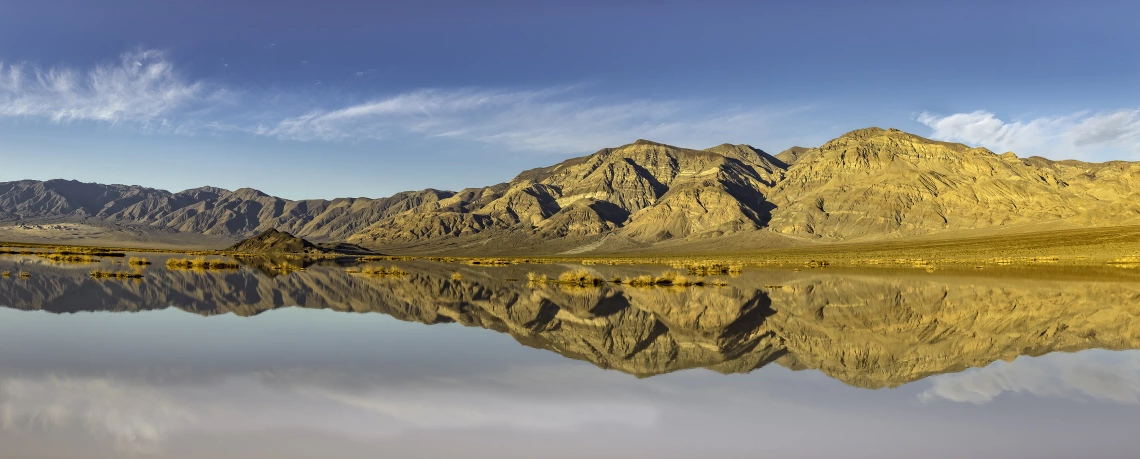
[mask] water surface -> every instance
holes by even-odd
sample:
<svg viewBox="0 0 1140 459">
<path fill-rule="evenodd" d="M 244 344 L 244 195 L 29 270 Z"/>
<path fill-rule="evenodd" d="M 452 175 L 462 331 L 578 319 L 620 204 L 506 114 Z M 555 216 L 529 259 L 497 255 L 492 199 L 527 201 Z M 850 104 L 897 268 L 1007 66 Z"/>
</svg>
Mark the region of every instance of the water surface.
<svg viewBox="0 0 1140 459">
<path fill-rule="evenodd" d="M 276 276 L 267 263 L 249 262 L 241 270 L 212 272 L 167 270 L 158 256 L 148 255 L 154 262 L 141 281 L 95 280 L 86 276 L 92 265 L 61 264 L 30 256 L 0 256 L 0 270 L 28 271 L 31 277 L 0 279 L 0 443 L 7 457 L 170 457 L 174 458 L 441 457 L 1137 457 L 1140 445 L 1132 432 L 1140 416 L 1140 284 L 1127 277 L 992 268 L 975 272 L 788 270 L 749 269 L 723 287 L 634 288 L 610 284 L 588 288 L 526 284 L 527 271 L 555 275 L 579 265 L 485 267 L 419 262 L 398 263 L 410 275 L 384 278 L 353 275 L 331 262 Z M 659 266 L 586 266 L 606 278 L 662 272 Z M 108 258 L 103 268 L 128 269 Z"/>
</svg>

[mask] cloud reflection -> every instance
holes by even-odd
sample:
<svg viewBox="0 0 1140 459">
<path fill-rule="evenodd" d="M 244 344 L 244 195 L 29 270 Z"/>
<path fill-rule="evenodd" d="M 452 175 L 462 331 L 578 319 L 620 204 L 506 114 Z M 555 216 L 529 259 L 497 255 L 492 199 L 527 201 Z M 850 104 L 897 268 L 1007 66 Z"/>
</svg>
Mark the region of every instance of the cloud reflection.
<svg viewBox="0 0 1140 459">
<path fill-rule="evenodd" d="M 559 432 L 594 424 L 610 424 L 642 429 L 652 428 L 659 416 L 657 407 L 617 390 L 612 398 L 587 392 L 580 378 L 554 379 L 548 376 L 564 371 L 558 368 L 541 367 L 513 370 L 504 375 L 477 375 L 461 378 L 432 378 L 411 382 L 394 382 L 377 375 L 301 371 L 255 372 L 220 376 L 186 384 L 164 378 L 74 377 L 60 375 L 0 378 L 0 426 L 4 429 L 77 427 L 112 441 L 119 451 L 144 454 L 159 451 L 166 440 L 183 433 L 252 432 L 297 428 L 360 438 L 390 437 L 410 430 L 467 429 L 491 428 L 520 431 Z M 631 379 L 623 375 L 604 373 L 599 376 L 606 379 Z M 539 381 L 545 386 L 530 386 Z"/>
<path fill-rule="evenodd" d="M 919 399 L 926 402 L 942 399 L 957 402 L 986 404 L 1007 393 L 1027 394 L 1042 397 L 1056 397 L 1077 400 L 1092 400 L 1128 404 L 1140 404 L 1140 351 L 1123 351 L 1117 352 L 1091 350 L 1077 353 L 1058 353 L 1037 357 L 1020 357 L 1011 362 L 1000 361 L 983 368 L 973 369 L 955 374 L 941 375 L 930 378 L 932 386 L 919 395 Z"/>
</svg>

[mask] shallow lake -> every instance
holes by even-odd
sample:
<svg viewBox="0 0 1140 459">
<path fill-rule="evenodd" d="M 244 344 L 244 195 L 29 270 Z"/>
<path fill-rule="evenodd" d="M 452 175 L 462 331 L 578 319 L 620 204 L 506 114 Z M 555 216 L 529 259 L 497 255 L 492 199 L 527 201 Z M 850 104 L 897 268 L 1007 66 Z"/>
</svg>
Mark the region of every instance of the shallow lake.
<svg viewBox="0 0 1140 459">
<path fill-rule="evenodd" d="M 0 316 L 0 457 L 326 458 L 421 457 L 553 458 L 706 457 L 744 458 L 889 457 L 1140 457 L 1140 313 L 1140 281 L 1111 274 L 996 268 L 957 272 L 909 270 L 747 269 L 721 286 L 684 287 L 576 286 L 527 283 L 527 273 L 557 274 L 582 267 L 606 279 L 660 273 L 669 267 L 552 264 L 485 267 L 415 261 L 371 263 L 408 272 L 400 276 L 370 276 L 346 272 L 352 265 L 328 261 L 280 275 L 270 262 L 243 260 L 241 269 L 214 271 L 168 270 L 164 256 L 145 254 L 154 264 L 141 269 L 143 279 L 92 279 L 91 269 L 130 270 L 122 258 L 92 264 L 57 263 L 31 255 L 1 256 Z"/>
</svg>

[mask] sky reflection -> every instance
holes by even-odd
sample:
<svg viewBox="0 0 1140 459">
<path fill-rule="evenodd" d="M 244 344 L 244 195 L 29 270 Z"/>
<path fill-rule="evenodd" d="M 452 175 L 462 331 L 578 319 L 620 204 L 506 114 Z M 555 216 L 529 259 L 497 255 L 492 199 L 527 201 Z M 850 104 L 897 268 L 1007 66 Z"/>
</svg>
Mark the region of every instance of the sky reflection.
<svg viewBox="0 0 1140 459">
<path fill-rule="evenodd" d="M 742 376 L 697 369 L 642 379 L 516 344 L 510 337 L 488 330 L 449 325 L 431 326 L 402 322 L 380 314 L 352 314 L 289 308 L 249 318 L 230 316 L 201 317 L 174 310 L 124 314 L 107 313 L 51 314 L 0 309 L 0 442 L 23 455 L 68 454 L 73 457 L 372 457 L 380 450 L 401 457 L 584 457 L 755 457 L 908 457 L 956 457 L 972 453 L 1038 454 L 1044 458 L 1077 451 L 1044 433 L 1063 438 L 1062 424 L 1040 414 L 1049 413 L 1082 424 L 1082 434 L 1099 440 L 1103 452 L 1122 453 L 1136 450 L 1115 434 L 1140 419 L 1135 409 L 1140 352 L 1095 350 L 1014 360 L 956 374 L 937 376 L 892 389 L 870 390 L 848 386 L 813 370 L 795 371 L 772 365 Z M 1001 397 L 1004 392 L 1018 392 L 1022 397 Z"/>
</svg>

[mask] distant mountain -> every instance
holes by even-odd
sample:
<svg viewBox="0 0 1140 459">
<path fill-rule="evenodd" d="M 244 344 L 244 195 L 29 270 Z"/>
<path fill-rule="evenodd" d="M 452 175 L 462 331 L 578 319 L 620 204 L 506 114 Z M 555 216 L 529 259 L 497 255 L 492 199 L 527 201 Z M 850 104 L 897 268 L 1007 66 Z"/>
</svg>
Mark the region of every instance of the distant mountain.
<svg viewBox="0 0 1140 459">
<path fill-rule="evenodd" d="M 399 193 L 389 198 L 289 201 L 249 189 L 233 191 L 206 187 L 176 193 L 134 186 L 88 184 L 58 180 L 0 183 L 0 221 L 32 222 L 47 219 L 79 219 L 89 222 L 131 223 L 180 232 L 245 238 L 273 228 L 313 241 L 346 241 L 381 250 L 432 252 L 573 252 L 650 248 L 659 243 L 693 241 L 731 234 L 755 235 L 752 244 L 785 244 L 801 240 L 837 241 L 894 237 L 1052 222 L 1072 226 L 1103 226 L 1140 221 L 1140 164 L 1129 162 L 1091 163 L 1028 158 L 924 138 L 892 129 L 869 128 L 850 132 L 817 148 L 794 147 L 774 156 L 747 145 L 724 144 L 701 151 L 642 140 L 522 173 L 508 183 L 457 191 L 422 190 Z"/>
<path fill-rule="evenodd" d="M 316 240 L 342 241 L 374 221 L 416 208 L 426 202 L 437 201 L 454 193 L 432 190 L 400 193 L 391 197 L 378 199 L 356 198 L 292 201 L 267 195 L 259 191 L 246 188 L 232 191 L 211 187 L 197 188 L 176 193 L 137 186 L 92 184 L 61 180 L 39 181 L 0 182 L 0 221 L 34 221 L 38 219 L 68 218 L 121 223 L 137 223 L 174 231 L 241 238 L 248 237 L 269 229 L 278 229 Z"/>
</svg>

